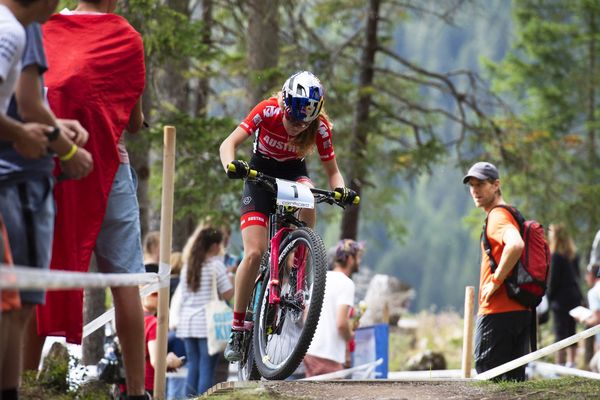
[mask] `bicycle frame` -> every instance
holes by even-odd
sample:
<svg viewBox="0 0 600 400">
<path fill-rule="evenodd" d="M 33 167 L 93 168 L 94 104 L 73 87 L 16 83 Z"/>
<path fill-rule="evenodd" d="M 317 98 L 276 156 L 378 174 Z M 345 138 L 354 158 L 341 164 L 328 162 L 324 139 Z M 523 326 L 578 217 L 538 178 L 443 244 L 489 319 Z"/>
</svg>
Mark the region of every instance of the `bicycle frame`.
<svg viewBox="0 0 600 400">
<path fill-rule="evenodd" d="M 269 222 L 270 226 L 269 231 L 270 263 L 269 302 L 272 306 L 280 303 L 281 299 L 279 295 L 279 283 L 278 279 L 279 275 L 279 248 L 282 241 L 289 232 L 295 229 L 287 225 L 293 225 L 298 227 L 306 225 L 305 224 L 285 211 L 285 206 L 277 206 L 277 211 L 269 216 Z M 302 282 L 304 277 L 304 261 L 303 263 L 304 254 L 301 255 L 295 254 L 295 260 L 298 259 L 299 261 L 293 263 L 298 269 L 297 289 L 301 289 Z"/>
</svg>

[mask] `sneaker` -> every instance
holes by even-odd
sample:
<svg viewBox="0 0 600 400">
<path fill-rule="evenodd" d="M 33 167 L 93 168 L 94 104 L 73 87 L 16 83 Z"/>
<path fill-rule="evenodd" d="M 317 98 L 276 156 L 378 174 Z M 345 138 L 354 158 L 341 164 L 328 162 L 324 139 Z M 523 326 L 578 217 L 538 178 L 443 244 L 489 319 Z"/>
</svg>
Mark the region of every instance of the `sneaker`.
<svg viewBox="0 0 600 400">
<path fill-rule="evenodd" d="M 225 349 L 224 354 L 225 359 L 231 362 L 237 362 L 242 360 L 243 352 L 243 341 L 244 331 L 231 330 L 230 338 Z"/>
</svg>

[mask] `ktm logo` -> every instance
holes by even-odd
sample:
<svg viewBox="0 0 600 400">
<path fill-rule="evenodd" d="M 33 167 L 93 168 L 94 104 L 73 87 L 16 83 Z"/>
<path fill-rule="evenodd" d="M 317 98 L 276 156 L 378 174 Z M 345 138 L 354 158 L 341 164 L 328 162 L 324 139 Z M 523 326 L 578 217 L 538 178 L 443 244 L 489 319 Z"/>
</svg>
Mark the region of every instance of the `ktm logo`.
<svg viewBox="0 0 600 400">
<path fill-rule="evenodd" d="M 281 108 L 277 106 L 266 106 L 263 111 L 263 113 L 264 117 L 269 118 L 270 118 L 277 115 L 281 112 Z"/>
</svg>

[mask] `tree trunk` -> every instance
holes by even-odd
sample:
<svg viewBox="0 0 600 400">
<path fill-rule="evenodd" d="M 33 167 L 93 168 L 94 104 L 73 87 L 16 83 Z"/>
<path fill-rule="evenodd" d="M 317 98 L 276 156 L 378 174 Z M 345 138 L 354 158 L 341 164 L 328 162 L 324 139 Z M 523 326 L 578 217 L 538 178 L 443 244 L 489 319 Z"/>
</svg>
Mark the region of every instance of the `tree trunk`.
<svg viewBox="0 0 600 400">
<path fill-rule="evenodd" d="M 105 302 L 105 288 L 89 288 L 84 290 L 84 324 L 89 323 L 106 311 Z M 82 346 L 82 361 L 83 365 L 96 365 L 103 355 L 104 331 L 102 328 L 83 339 Z M 96 260 L 94 255 L 91 260 L 90 267 L 90 272 L 97 272 Z"/>
<path fill-rule="evenodd" d="M 377 27 L 379 18 L 380 0 L 370 0 L 369 5 L 368 19 L 366 29 L 366 39 L 364 45 L 360 68 L 360 74 L 358 91 L 359 95 L 354 112 L 351 136 L 352 136 L 351 149 L 355 156 L 352 163 L 348 164 L 348 170 L 347 174 L 348 180 L 346 184 L 360 195 L 362 191 L 363 184 L 367 174 L 366 161 L 369 127 L 370 108 L 372 97 L 368 88 L 372 85 L 374 77 L 374 64 L 378 43 Z M 344 211 L 341 226 L 341 238 L 357 239 L 360 205 L 349 207 Z"/>
<path fill-rule="evenodd" d="M 248 100 L 249 104 L 249 109 L 265 97 L 278 83 L 279 77 L 271 72 L 278 66 L 279 52 L 279 21 L 278 17 L 279 7 L 279 0 L 250 0 L 248 3 L 249 14 L 248 19 L 247 59 L 249 70 Z"/>
<path fill-rule="evenodd" d="M 198 79 L 198 86 L 196 94 L 196 117 L 205 117 L 207 113 L 207 107 L 209 98 L 210 90 L 208 74 L 208 71 L 203 71 L 206 73 Z M 213 4 L 212 0 L 204 0 L 202 3 L 202 25 L 201 42 L 209 48 L 212 47 L 212 31 L 213 21 L 212 16 Z"/>
<path fill-rule="evenodd" d="M 193 112 L 190 108 L 190 88 L 188 79 L 183 75 L 189 70 L 189 63 L 188 59 L 179 56 L 178 59 L 171 59 L 170 62 L 164 64 L 163 68 L 162 79 L 159 80 L 159 85 L 164 96 L 159 97 L 166 98 L 168 102 L 172 104 L 179 110 L 188 113 Z M 166 3 L 170 8 L 190 18 L 189 0 L 167 0 Z"/>
</svg>

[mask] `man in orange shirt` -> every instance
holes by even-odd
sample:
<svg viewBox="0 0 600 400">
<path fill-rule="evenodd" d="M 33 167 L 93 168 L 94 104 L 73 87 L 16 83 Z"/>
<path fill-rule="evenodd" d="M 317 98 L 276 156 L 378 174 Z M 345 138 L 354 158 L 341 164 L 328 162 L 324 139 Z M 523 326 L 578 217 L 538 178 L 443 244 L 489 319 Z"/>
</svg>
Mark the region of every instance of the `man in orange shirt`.
<svg viewBox="0 0 600 400">
<path fill-rule="evenodd" d="M 488 255 L 481 244 L 482 253 L 480 271 L 479 309 L 476 327 L 475 346 L 475 366 L 478 373 L 491 369 L 529 353 L 531 315 L 528 309 L 514 300 L 508 297 L 504 281 L 509 275 L 522 254 L 524 247 L 517 222 L 508 210 L 497 206 L 506 204 L 502 197 L 498 170 L 493 164 L 486 162 L 478 162 L 471 167 L 463 179 L 463 183 L 468 185 L 476 207 L 483 209 L 487 215 L 487 234 L 493 259 L 497 261 L 497 269 L 492 272 Z M 525 367 L 522 366 L 499 376 L 496 380 L 508 380 L 525 381 Z"/>
</svg>

